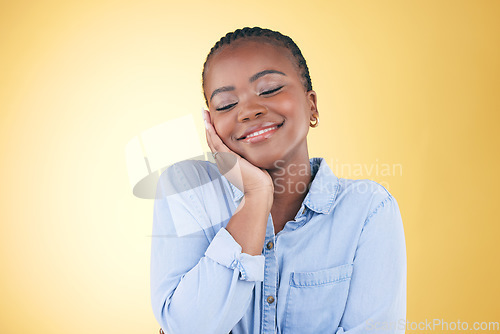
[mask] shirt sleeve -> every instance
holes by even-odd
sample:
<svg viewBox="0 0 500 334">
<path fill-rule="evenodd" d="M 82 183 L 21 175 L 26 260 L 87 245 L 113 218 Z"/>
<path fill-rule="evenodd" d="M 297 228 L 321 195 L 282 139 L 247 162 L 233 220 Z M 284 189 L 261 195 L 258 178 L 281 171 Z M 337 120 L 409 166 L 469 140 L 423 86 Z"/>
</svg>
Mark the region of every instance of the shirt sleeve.
<svg viewBox="0 0 500 334">
<path fill-rule="evenodd" d="M 365 221 L 360 237 L 353 263 L 353 270 L 347 303 L 340 325 L 336 333 L 377 333 L 381 334 L 396 333 L 404 333 L 406 322 L 406 252 L 403 226 L 398 205 L 395 199 L 390 195 L 370 213 Z"/>
<path fill-rule="evenodd" d="M 180 169 L 170 168 L 162 175 L 158 184 L 154 208 L 153 231 L 151 249 L 151 300 L 154 315 L 163 329 L 169 334 L 210 333 L 228 333 L 243 316 L 250 303 L 256 282 L 264 280 L 264 255 L 253 256 L 241 252 L 242 248 L 224 227 L 220 228 L 213 239 L 209 240 L 205 231 L 209 218 L 196 193 L 196 189 L 186 190 L 181 183 L 185 175 Z M 177 233 L 181 225 L 190 226 L 190 233 L 186 234 Z M 198 230 L 192 229 L 195 225 L 201 226 Z"/>
</svg>

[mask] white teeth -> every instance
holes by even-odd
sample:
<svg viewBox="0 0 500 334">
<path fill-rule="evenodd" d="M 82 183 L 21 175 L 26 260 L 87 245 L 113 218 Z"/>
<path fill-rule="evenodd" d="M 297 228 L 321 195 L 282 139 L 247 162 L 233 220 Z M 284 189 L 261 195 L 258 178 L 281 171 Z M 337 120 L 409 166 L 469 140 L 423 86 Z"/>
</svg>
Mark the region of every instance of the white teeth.
<svg viewBox="0 0 500 334">
<path fill-rule="evenodd" d="M 256 136 L 269 131 L 273 130 L 277 128 L 277 126 L 275 126 L 270 128 L 269 128 L 255 132 L 250 134 L 243 139 L 245 139 Z"/>
</svg>

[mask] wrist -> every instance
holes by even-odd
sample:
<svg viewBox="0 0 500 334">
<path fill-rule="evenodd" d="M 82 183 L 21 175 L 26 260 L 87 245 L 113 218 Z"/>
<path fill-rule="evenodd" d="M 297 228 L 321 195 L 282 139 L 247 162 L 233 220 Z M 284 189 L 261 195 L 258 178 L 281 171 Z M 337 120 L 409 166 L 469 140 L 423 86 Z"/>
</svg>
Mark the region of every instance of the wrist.
<svg viewBox="0 0 500 334">
<path fill-rule="evenodd" d="M 249 191 L 244 193 L 245 203 L 245 204 L 249 204 L 253 206 L 261 207 L 265 207 L 269 212 L 271 208 L 273 203 L 273 192 L 260 190 L 261 191 Z"/>
</svg>

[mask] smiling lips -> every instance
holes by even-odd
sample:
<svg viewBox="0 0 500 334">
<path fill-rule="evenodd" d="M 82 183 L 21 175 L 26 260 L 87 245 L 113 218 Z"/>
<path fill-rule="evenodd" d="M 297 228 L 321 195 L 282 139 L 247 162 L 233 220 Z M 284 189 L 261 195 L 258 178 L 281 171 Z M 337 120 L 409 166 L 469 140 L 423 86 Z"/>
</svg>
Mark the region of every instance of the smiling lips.
<svg viewBox="0 0 500 334">
<path fill-rule="evenodd" d="M 279 128 L 283 125 L 284 121 L 283 123 L 275 125 L 273 125 L 265 127 L 261 127 L 256 131 L 250 133 L 238 139 L 244 142 L 249 143 L 254 143 L 259 142 L 265 140 L 273 135 L 277 130 Z M 250 129 L 251 132 L 254 129 Z"/>
</svg>

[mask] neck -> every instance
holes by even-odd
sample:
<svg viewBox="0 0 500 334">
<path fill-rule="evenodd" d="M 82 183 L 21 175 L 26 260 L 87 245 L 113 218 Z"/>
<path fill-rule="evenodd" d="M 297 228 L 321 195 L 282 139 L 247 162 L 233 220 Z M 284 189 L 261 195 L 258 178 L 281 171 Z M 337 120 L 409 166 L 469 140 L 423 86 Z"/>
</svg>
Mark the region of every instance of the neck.
<svg viewBox="0 0 500 334">
<path fill-rule="evenodd" d="M 274 187 L 274 196 L 273 205 L 271 211 L 275 227 L 275 233 L 279 232 L 289 220 L 293 220 L 308 192 L 312 179 L 310 164 L 307 152 L 301 159 L 295 159 L 292 161 L 284 161 L 275 168 L 268 171 L 273 181 Z"/>
<path fill-rule="evenodd" d="M 283 202 L 293 202 L 294 200 L 303 199 L 306 195 L 311 182 L 311 171 L 309 159 L 307 159 L 300 163 L 292 163 L 285 165 L 273 170 L 268 170 L 269 173 L 273 181 L 274 187 L 274 201 Z"/>
</svg>

